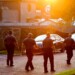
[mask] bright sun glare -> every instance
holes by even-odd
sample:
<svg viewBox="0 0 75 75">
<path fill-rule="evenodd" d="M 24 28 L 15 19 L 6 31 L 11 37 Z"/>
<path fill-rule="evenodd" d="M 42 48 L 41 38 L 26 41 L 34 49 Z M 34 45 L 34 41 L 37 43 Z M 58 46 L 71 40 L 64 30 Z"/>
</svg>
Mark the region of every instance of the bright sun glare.
<svg viewBox="0 0 75 75">
<path fill-rule="evenodd" d="M 57 0 L 44 0 L 47 2 L 55 3 Z"/>
<path fill-rule="evenodd" d="M 48 5 L 46 4 L 52 5 L 53 3 L 53 5 L 57 3 L 58 0 L 43 0 L 44 5 Z"/>
</svg>

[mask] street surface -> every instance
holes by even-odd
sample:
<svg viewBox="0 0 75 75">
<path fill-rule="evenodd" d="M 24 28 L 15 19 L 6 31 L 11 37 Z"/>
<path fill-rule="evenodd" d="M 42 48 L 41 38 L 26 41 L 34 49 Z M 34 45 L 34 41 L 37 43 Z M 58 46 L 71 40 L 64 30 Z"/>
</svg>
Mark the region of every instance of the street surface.
<svg viewBox="0 0 75 75">
<path fill-rule="evenodd" d="M 43 56 L 42 55 L 38 55 L 34 56 L 33 62 L 35 69 L 32 71 L 26 72 L 25 69 L 25 65 L 27 60 L 26 56 L 21 56 L 23 55 L 18 56 L 14 56 L 14 66 L 12 67 L 7 67 L 6 64 L 6 55 L 0 55 L 0 75 L 45 75 L 44 71 L 43 68 Z M 50 66 L 48 61 L 48 71 L 49 71 L 46 75 L 55 75 L 57 73 L 67 70 L 75 68 L 75 49 L 74 51 L 74 55 L 71 61 L 71 65 L 67 65 L 66 62 L 66 53 L 65 52 L 63 53 L 54 54 L 54 59 L 55 63 L 54 61 L 55 65 L 55 68 L 56 72 L 55 73 L 51 73 L 50 70 Z"/>
</svg>

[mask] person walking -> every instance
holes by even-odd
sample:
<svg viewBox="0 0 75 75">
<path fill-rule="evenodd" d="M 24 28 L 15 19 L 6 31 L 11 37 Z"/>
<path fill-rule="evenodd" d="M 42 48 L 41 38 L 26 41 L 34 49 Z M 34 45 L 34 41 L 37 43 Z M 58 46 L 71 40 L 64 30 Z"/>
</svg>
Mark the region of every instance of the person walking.
<svg viewBox="0 0 75 75">
<path fill-rule="evenodd" d="M 71 37 L 71 34 L 69 34 L 67 38 L 64 40 L 65 48 L 67 55 L 67 64 L 70 65 L 71 64 L 71 60 L 73 56 L 73 51 L 74 47 L 73 49 L 74 41 Z"/>
<path fill-rule="evenodd" d="M 50 64 L 51 68 L 51 72 L 55 72 L 54 67 L 54 61 L 53 50 L 52 46 L 53 48 L 53 41 L 54 40 L 50 39 L 50 33 L 45 34 L 48 36 L 43 40 L 43 49 L 44 53 L 43 51 L 44 59 L 44 72 L 47 73 L 48 72 L 47 65 L 48 57 L 50 62 L 51 66 Z"/>
<path fill-rule="evenodd" d="M 26 37 L 23 42 L 24 47 L 25 45 L 26 53 L 28 60 L 25 67 L 25 70 L 28 71 L 31 69 L 32 70 L 34 70 L 34 67 L 32 62 L 33 58 L 33 49 L 36 44 L 35 40 L 31 37 L 33 37 L 33 34 L 32 33 L 28 33 L 27 39 Z"/>
<path fill-rule="evenodd" d="M 11 30 L 10 32 L 9 30 L 8 35 L 5 36 L 4 40 L 4 44 L 7 51 L 7 66 L 14 66 L 13 64 L 13 60 L 14 52 L 17 42 L 16 44 L 16 39 L 14 35 L 13 35 Z"/>
</svg>

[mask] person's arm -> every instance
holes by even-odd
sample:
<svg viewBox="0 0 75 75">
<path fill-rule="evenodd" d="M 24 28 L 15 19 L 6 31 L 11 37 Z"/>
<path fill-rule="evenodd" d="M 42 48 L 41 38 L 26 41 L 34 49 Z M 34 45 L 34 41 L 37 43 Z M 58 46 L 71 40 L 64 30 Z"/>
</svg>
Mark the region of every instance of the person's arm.
<svg viewBox="0 0 75 75">
<path fill-rule="evenodd" d="M 66 42 L 66 38 L 63 43 L 63 48 L 65 52 L 66 49 L 66 45 L 67 47 Z"/>
<path fill-rule="evenodd" d="M 22 55 L 26 53 L 26 46 L 25 45 L 26 41 L 24 39 L 21 45 L 21 51 Z"/>
</svg>

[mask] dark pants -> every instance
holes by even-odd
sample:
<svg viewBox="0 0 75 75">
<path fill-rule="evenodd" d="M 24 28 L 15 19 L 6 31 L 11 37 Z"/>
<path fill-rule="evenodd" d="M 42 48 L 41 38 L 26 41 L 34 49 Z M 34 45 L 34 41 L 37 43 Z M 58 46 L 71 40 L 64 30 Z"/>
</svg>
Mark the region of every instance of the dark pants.
<svg viewBox="0 0 75 75">
<path fill-rule="evenodd" d="M 73 51 L 69 51 L 71 52 L 67 52 L 67 64 L 70 64 L 71 60 L 73 56 Z"/>
<path fill-rule="evenodd" d="M 71 59 L 73 55 L 73 47 L 71 46 L 66 46 L 65 49 L 66 49 L 67 57 L 67 64 L 70 64 Z"/>
<path fill-rule="evenodd" d="M 13 64 L 13 59 L 14 51 L 14 47 L 12 48 L 6 48 L 7 50 L 7 65 L 10 66 L 8 65 L 12 66 Z"/>
<path fill-rule="evenodd" d="M 47 71 L 47 67 L 48 57 L 50 62 L 51 66 L 50 64 L 51 68 L 51 71 L 55 70 L 54 69 L 54 59 L 53 52 L 52 51 L 48 51 L 47 48 L 45 53 L 44 51 L 44 71 Z"/>
<path fill-rule="evenodd" d="M 27 56 L 28 60 L 25 67 L 26 70 L 29 70 L 30 67 L 32 71 L 33 68 L 34 69 L 32 62 L 33 58 L 33 54 L 31 53 L 27 54 Z"/>
</svg>

